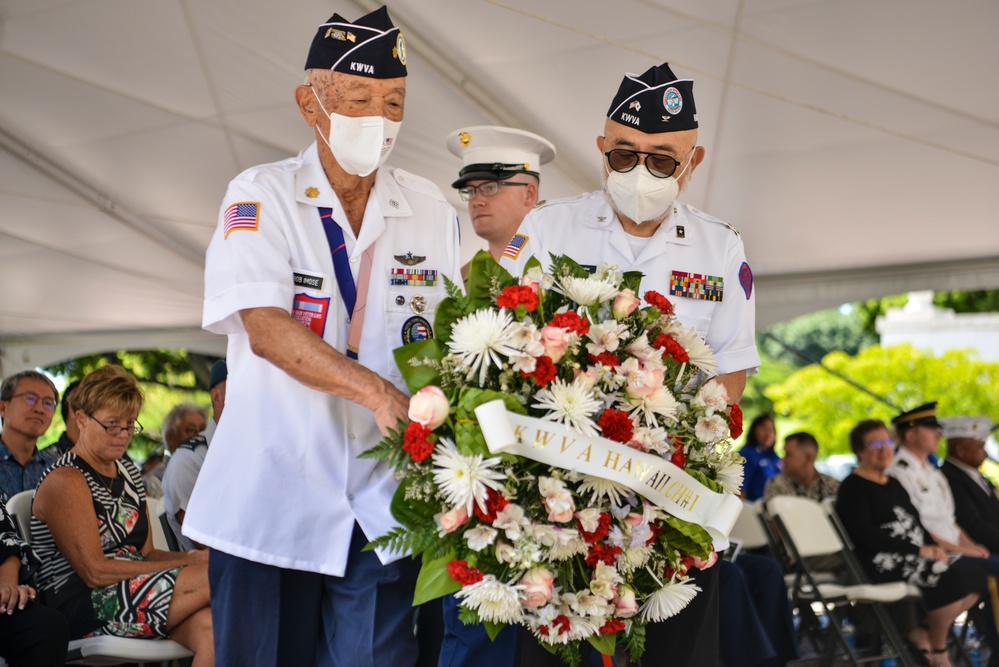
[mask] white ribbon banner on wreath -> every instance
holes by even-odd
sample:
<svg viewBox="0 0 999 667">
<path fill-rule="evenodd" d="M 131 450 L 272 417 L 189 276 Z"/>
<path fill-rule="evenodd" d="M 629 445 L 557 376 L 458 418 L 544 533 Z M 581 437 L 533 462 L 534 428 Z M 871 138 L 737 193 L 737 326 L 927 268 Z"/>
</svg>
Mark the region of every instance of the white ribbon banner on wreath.
<svg viewBox="0 0 999 667">
<path fill-rule="evenodd" d="M 715 492 L 678 467 L 656 455 L 646 453 L 601 437 L 583 435 L 560 424 L 508 412 L 500 399 L 478 406 L 475 411 L 489 450 L 494 454 L 507 453 L 528 458 L 549 465 L 613 481 L 628 487 L 656 506 L 678 518 L 699 525 L 711 535 L 716 551 L 728 547 L 728 536 L 742 508 L 742 501 L 735 495 Z"/>
</svg>

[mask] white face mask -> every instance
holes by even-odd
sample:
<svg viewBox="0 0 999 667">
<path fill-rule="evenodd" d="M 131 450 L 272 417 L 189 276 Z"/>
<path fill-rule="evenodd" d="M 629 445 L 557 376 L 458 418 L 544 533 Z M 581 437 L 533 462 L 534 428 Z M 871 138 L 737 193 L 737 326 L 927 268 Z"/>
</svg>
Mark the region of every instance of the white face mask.
<svg viewBox="0 0 999 667">
<path fill-rule="evenodd" d="M 665 178 L 657 178 L 650 173 L 643 163 L 625 173 L 610 170 L 605 161 L 605 188 L 612 200 L 618 212 L 638 224 L 658 221 L 664 216 L 677 197 L 680 190 L 677 178 L 683 175 L 690 163 L 678 174 Z"/>
<path fill-rule="evenodd" d="M 379 116 L 350 117 L 335 113 L 327 113 L 313 87 L 313 92 L 323 112 L 329 118 L 330 126 L 328 139 L 320 134 L 329 147 L 340 166 L 348 173 L 364 177 L 369 175 L 384 164 L 393 148 L 402 123 Z"/>
</svg>

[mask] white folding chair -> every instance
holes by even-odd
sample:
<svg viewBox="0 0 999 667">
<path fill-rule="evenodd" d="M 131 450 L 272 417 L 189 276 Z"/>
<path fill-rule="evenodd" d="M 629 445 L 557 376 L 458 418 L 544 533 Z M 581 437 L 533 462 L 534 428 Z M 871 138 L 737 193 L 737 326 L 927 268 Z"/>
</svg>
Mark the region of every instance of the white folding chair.
<svg viewBox="0 0 999 667">
<path fill-rule="evenodd" d="M 760 502 L 750 502 L 744 501 L 742 509 L 730 533 L 730 537 L 741 541 L 742 549 L 752 550 L 769 546 L 769 540 L 761 522 Z"/>
<path fill-rule="evenodd" d="M 150 531 L 152 531 L 153 543 L 154 548 L 165 551 L 169 551 L 170 547 L 162 525 L 161 516 L 165 511 L 165 504 L 163 498 L 151 498 L 147 496 L 146 500 L 149 516 Z"/>
<path fill-rule="evenodd" d="M 822 506 L 811 499 L 793 496 L 778 496 L 768 502 L 766 508 L 780 528 L 784 546 L 789 552 L 790 560 L 794 563 L 795 573 L 791 594 L 801 604 L 820 603 L 829 617 L 823 660 L 824 665 L 832 664 L 838 646 L 843 648 L 851 664 L 878 663 L 886 658 L 895 657 L 905 665 L 914 664 L 903 639 L 882 605 L 902 600 L 910 596 L 906 582 L 897 582 L 877 584 L 865 583 L 851 584 L 820 581 L 808 564 L 809 558 L 838 554 L 847 559 L 842 541 Z M 860 656 L 847 641 L 841 629 L 842 618 L 838 610 L 854 604 L 865 604 L 870 606 L 888 642 L 889 655 Z"/>
<path fill-rule="evenodd" d="M 15 520 L 22 537 L 27 543 L 31 544 L 30 530 L 31 506 L 34 494 L 34 490 L 28 490 L 16 494 L 9 498 L 6 504 L 8 511 Z"/>
</svg>

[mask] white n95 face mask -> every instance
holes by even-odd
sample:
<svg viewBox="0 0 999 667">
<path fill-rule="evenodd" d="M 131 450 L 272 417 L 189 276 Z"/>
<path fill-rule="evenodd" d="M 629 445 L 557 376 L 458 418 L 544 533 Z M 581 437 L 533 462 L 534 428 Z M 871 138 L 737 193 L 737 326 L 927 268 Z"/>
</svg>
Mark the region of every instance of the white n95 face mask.
<svg viewBox="0 0 999 667">
<path fill-rule="evenodd" d="M 689 165 L 690 160 L 679 174 L 663 178 L 654 177 L 643 164 L 636 165 L 633 169 L 624 173 L 610 170 L 606 177 L 605 188 L 620 213 L 638 224 L 658 221 L 664 216 L 679 194 L 678 176 L 682 176 Z M 605 163 L 605 171 L 609 169 Z"/>
<path fill-rule="evenodd" d="M 338 163 L 347 173 L 364 177 L 369 175 L 384 164 L 391 152 L 402 123 L 388 119 L 381 116 L 369 116 L 353 117 L 327 112 L 313 89 L 313 93 L 330 122 L 329 137 L 323 137 Z"/>
</svg>

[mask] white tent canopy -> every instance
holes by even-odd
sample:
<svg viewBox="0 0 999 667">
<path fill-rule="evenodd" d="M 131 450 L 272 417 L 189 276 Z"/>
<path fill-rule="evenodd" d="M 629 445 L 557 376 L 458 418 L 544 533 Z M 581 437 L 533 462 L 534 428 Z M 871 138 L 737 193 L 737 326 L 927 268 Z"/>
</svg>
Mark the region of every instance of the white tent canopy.
<svg viewBox="0 0 999 667">
<path fill-rule="evenodd" d="M 999 288 L 999 39 L 999 4 L 980 0 L 811 0 L 397 0 L 389 10 L 407 37 L 410 70 L 405 123 L 390 163 L 438 182 L 467 221 L 463 206 L 450 186 L 460 163 L 444 149 L 444 135 L 463 126 L 498 124 L 524 128 L 553 140 L 559 155 L 542 173 L 542 197 L 550 199 L 600 187 L 600 165 L 594 141 L 621 76 L 667 60 L 678 75 L 694 78 L 702 143 L 709 153 L 684 198 L 741 230 L 756 277 L 760 326 L 842 302 L 917 289 Z M 199 330 L 203 259 L 227 181 L 249 166 L 295 154 L 312 140 L 291 98 L 315 27 L 335 11 L 352 19 L 378 6 L 368 0 L 276 2 L 256 0 L 0 0 L 0 285 L 0 374 L 99 350 L 168 346 L 222 354 L 225 342 Z M 463 240 L 466 257 L 481 245 L 465 223 Z"/>
</svg>

